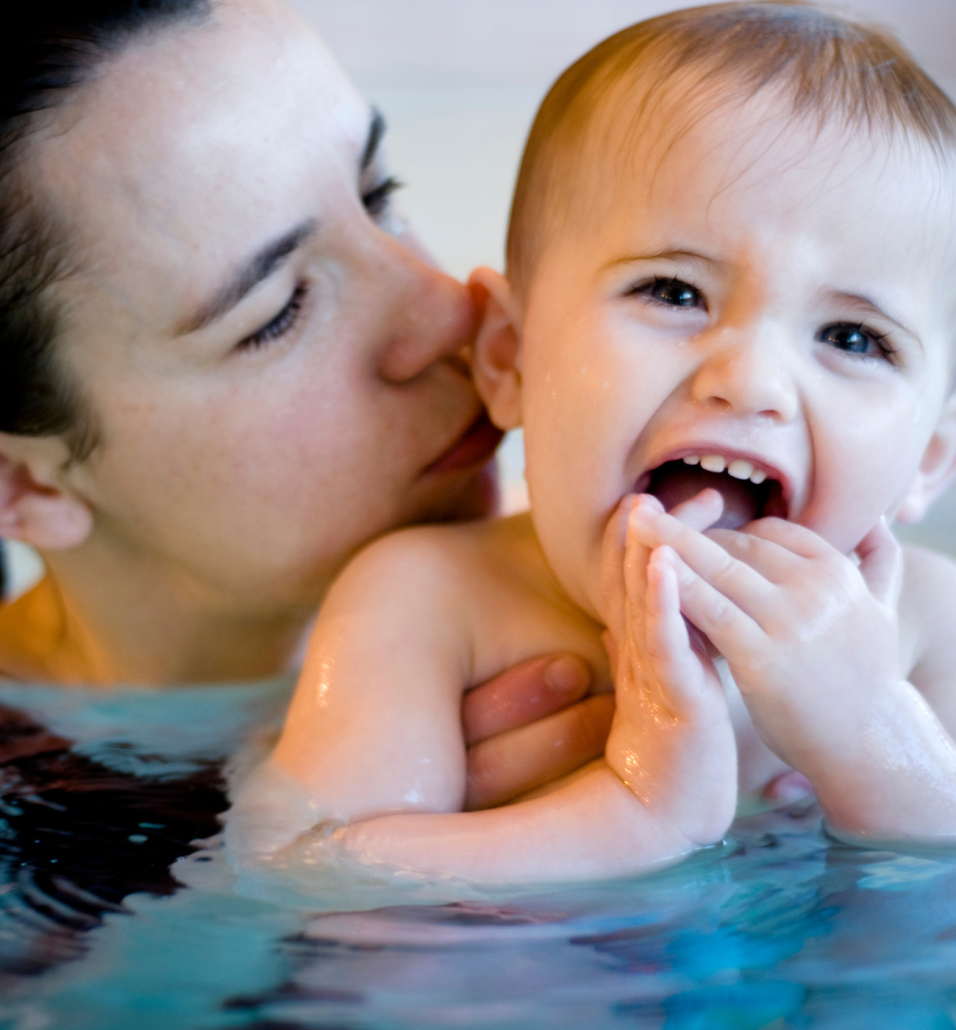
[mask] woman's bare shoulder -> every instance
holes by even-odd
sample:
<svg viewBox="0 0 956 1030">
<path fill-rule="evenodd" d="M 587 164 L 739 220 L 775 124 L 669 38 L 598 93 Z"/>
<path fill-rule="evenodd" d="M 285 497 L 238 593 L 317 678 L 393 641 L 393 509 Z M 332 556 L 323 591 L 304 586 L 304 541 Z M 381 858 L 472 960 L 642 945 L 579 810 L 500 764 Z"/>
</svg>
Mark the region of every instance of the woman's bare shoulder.
<svg viewBox="0 0 956 1030">
<path fill-rule="evenodd" d="M 51 579 L 46 577 L 22 595 L 7 603 L 0 603 L 0 675 L 26 681 L 82 682 L 88 671 L 80 651 L 72 646 L 65 631 L 64 617 L 58 594 Z"/>
</svg>

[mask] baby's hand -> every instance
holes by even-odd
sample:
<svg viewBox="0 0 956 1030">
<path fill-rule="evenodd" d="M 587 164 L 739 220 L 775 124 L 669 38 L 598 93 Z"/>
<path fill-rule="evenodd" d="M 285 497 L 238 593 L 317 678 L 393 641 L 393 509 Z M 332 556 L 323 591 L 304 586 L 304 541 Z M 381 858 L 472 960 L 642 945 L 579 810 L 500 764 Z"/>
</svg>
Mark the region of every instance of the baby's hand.
<svg viewBox="0 0 956 1030">
<path fill-rule="evenodd" d="M 647 807 L 659 811 L 661 818 L 681 827 L 689 838 L 699 845 L 720 840 L 733 817 L 736 800 L 736 749 L 725 695 L 716 670 L 698 642 L 693 645 L 680 610 L 677 574 L 672 564 L 651 553 L 636 535 L 630 514 L 635 498 L 629 496 L 620 504 L 605 533 L 602 557 L 602 584 L 607 632 L 605 637 L 614 673 L 617 707 L 606 752 L 607 763 Z M 703 498 L 675 508 L 674 517 L 703 528 L 720 515 L 711 498 Z"/>
<path fill-rule="evenodd" d="M 857 548 L 858 565 L 804 527 L 777 519 L 761 519 L 741 531 L 713 530 L 704 535 L 664 513 L 656 499 L 644 497 L 639 499 L 631 520 L 638 538 L 675 571 L 682 610 L 724 656 L 762 738 L 780 757 L 811 779 L 832 828 L 846 836 L 891 839 L 956 835 L 956 747 L 920 694 L 906 681 L 900 666 L 896 605 L 901 585 L 902 563 L 899 545 L 881 522 Z"/>
</svg>

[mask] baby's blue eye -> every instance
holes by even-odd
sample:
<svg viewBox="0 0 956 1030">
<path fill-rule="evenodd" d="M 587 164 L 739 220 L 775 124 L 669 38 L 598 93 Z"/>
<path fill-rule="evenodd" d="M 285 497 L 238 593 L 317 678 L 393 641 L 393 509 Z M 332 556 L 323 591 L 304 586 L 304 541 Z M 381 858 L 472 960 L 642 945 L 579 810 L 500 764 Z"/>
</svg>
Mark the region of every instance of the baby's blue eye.
<svg viewBox="0 0 956 1030">
<path fill-rule="evenodd" d="M 818 341 L 829 345 L 845 353 L 864 356 L 887 356 L 890 352 L 883 342 L 883 337 L 860 324 L 835 324 L 822 329 L 817 337 Z"/>
<path fill-rule="evenodd" d="M 678 279 L 657 279 L 647 288 L 647 293 L 654 299 L 666 305 L 685 308 L 697 307 L 701 300 L 700 294 L 696 288 Z"/>
</svg>

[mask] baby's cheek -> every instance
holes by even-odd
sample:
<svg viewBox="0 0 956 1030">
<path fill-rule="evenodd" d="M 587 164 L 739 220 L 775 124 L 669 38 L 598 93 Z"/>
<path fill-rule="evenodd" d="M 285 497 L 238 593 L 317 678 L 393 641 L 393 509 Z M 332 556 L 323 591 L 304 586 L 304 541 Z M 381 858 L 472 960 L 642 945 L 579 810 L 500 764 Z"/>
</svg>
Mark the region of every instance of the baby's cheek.
<svg viewBox="0 0 956 1030">
<path fill-rule="evenodd" d="M 857 449 L 843 456 L 841 460 L 819 463 L 810 503 L 798 521 L 814 531 L 841 553 L 851 553 L 882 517 L 894 514 L 913 478 L 915 463 L 903 447 L 879 446 L 875 440 L 871 445 Z"/>
</svg>

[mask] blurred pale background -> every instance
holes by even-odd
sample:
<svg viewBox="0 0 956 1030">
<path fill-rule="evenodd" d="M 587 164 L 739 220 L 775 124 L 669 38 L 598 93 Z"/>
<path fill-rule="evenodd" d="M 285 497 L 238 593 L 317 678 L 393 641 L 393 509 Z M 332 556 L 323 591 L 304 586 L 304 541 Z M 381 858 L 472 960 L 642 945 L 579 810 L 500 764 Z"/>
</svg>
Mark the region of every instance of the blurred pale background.
<svg viewBox="0 0 956 1030">
<path fill-rule="evenodd" d="M 388 149 L 393 170 L 406 185 L 398 200 L 422 240 L 447 270 L 462 277 L 478 263 L 500 267 L 510 194 L 524 137 L 540 98 L 562 69 L 596 42 L 625 25 L 685 4 L 666 0 L 292 0 L 320 31 L 346 70 L 389 121 Z M 952 96 L 956 96 L 956 0 L 855 0 L 845 5 L 894 28 Z M 926 544 L 956 553 L 956 489 L 940 501 L 915 535 Z M 513 438 L 504 447 L 503 462 L 509 505 L 520 505 L 522 498 L 520 438 Z"/>
</svg>

